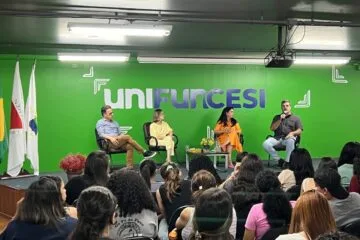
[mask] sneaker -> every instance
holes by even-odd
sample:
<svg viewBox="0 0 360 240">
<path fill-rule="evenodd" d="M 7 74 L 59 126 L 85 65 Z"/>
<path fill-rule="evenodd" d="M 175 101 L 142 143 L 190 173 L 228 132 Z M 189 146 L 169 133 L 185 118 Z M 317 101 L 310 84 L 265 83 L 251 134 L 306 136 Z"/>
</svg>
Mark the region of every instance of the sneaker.
<svg viewBox="0 0 360 240">
<path fill-rule="evenodd" d="M 282 168 L 285 162 L 284 160 L 280 158 L 278 161 L 278 167 Z"/>
<path fill-rule="evenodd" d="M 157 153 L 157 152 L 148 151 L 148 150 L 144 152 L 143 155 L 145 159 L 151 158 L 155 156 Z"/>
</svg>

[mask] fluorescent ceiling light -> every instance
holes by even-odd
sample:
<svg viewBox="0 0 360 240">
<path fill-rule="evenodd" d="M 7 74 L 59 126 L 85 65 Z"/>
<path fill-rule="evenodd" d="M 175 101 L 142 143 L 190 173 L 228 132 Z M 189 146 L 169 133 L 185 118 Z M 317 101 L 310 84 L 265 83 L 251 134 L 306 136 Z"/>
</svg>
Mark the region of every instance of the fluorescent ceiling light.
<svg viewBox="0 0 360 240">
<path fill-rule="evenodd" d="M 71 33 L 86 35 L 89 37 L 98 37 L 110 35 L 115 36 L 113 35 L 130 36 L 139 36 L 158 37 L 169 36 L 172 29 L 172 25 L 161 25 L 139 24 L 122 24 L 124 25 L 116 24 L 107 24 L 85 23 L 68 23 L 68 28 Z"/>
<path fill-rule="evenodd" d="M 137 59 L 139 63 L 151 63 L 172 64 L 264 64 L 264 59 L 255 59 L 226 58 L 195 58 L 173 57 L 144 57 L 138 56 Z"/>
<path fill-rule="evenodd" d="M 294 64 L 313 65 L 341 65 L 346 64 L 352 59 L 349 57 L 298 57 L 294 60 Z"/>
<path fill-rule="evenodd" d="M 58 60 L 61 61 L 78 61 L 89 62 L 93 61 L 104 62 L 125 62 L 129 60 L 130 54 L 128 53 L 115 54 L 103 53 L 58 53 Z"/>
</svg>

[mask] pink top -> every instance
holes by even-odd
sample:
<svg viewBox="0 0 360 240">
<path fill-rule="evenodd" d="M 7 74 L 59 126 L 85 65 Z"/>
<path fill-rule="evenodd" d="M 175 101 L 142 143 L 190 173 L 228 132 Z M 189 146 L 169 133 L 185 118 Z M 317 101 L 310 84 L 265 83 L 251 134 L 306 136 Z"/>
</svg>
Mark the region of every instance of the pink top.
<svg viewBox="0 0 360 240">
<path fill-rule="evenodd" d="M 255 231 L 255 235 L 256 239 L 261 239 L 264 234 L 270 229 L 270 225 L 268 224 L 267 217 L 264 211 L 263 210 L 263 203 L 261 203 L 253 205 L 249 213 L 245 224 L 245 228 L 251 231 Z M 293 208 L 295 205 L 296 201 L 290 201 L 290 202 Z"/>
</svg>

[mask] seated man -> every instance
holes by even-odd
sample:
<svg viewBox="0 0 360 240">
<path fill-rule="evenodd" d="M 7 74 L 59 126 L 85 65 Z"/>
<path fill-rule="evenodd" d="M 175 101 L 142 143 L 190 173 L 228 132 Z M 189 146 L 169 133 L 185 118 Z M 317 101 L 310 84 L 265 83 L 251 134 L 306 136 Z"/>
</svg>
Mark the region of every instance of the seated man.
<svg viewBox="0 0 360 240">
<path fill-rule="evenodd" d="M 314 178 L 316 190 L 324 194 L 324 195 L 328 200 L 331 209 L 334 216 L 337 227 L 339 228 L 352 222 L 360 219 L 360 194 L 353 192 L 348 192 L 342 187 L 341 182 L 341 178 L 339 174 L 336 170 L 329 168 L 325 168 L 316 172 Z"/>
<path fill-rule="evenodd" d="M 112 119 L 113 117 L 113 112 L 111 106 L 106 105 L 101 108 L 101 114 L 104 117 L 97 122 L 96 127 L 98 133 L 100 137 L 104 138 L 110 141 L 110 149 L 123 149 L 127 151 L 126 156 L 127 167 L 133 168 L 133 153 L 134 149 L 140 153 L 146 158 L 150 158 L 156 155 L 156 152 L 146 151 L 134 140 L 128 135 L 123 134 L 120 132 L 120 128 L 118 123 Z"/>
<path fill-rule="evenodd" d="M 277 160 L 280 167 L 287 166 L 289 162 L 291 152 L 294 150 L 296 138 L 300 135 L 303 129 L 300 118 L 292 114 L 289 100 L 283 100 L 281 103 L 282 113 L 274 117 L 269 130 L 274 131 L 274 137 L 268 137 L 263 144 L 265 151 L 269 153 L 272 159 Z M 280 158 L 274 147 L 279 144 L 286 146 L 286 157 L 285 161 Z"/>
</svg>

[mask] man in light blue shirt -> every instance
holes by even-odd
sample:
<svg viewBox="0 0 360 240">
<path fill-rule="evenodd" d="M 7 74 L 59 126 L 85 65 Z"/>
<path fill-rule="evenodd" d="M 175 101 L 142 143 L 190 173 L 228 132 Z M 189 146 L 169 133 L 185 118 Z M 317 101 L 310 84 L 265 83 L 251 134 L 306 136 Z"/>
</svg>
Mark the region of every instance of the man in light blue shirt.
<svg viewBox="0 0 360 240">
<path fill-rule="evenodd" d="M 156 152 L 147 151 L 143 148 L 134 140 L 133 140 L 131 136 L 127 135 L 121 133 L 119 124 L 113 120 L 113 112 L 111 106 L 106 105 L 101 108 L 101 113 L 103 118 L 98 121 L 96 125 L 97 133 L 98 131 L 99 136 L 108 140 L 110 145 L 110 149 L 119 150 L 117 149 L 122 149 L 127 151 L 126 158 L 127 163 L 127 167 L 132 168 L 134 164 L 133 161 L 133 155 L 134 149 L 141 154 L 146 158 L 150 158 L 156 155 Z"/>
</svg>

